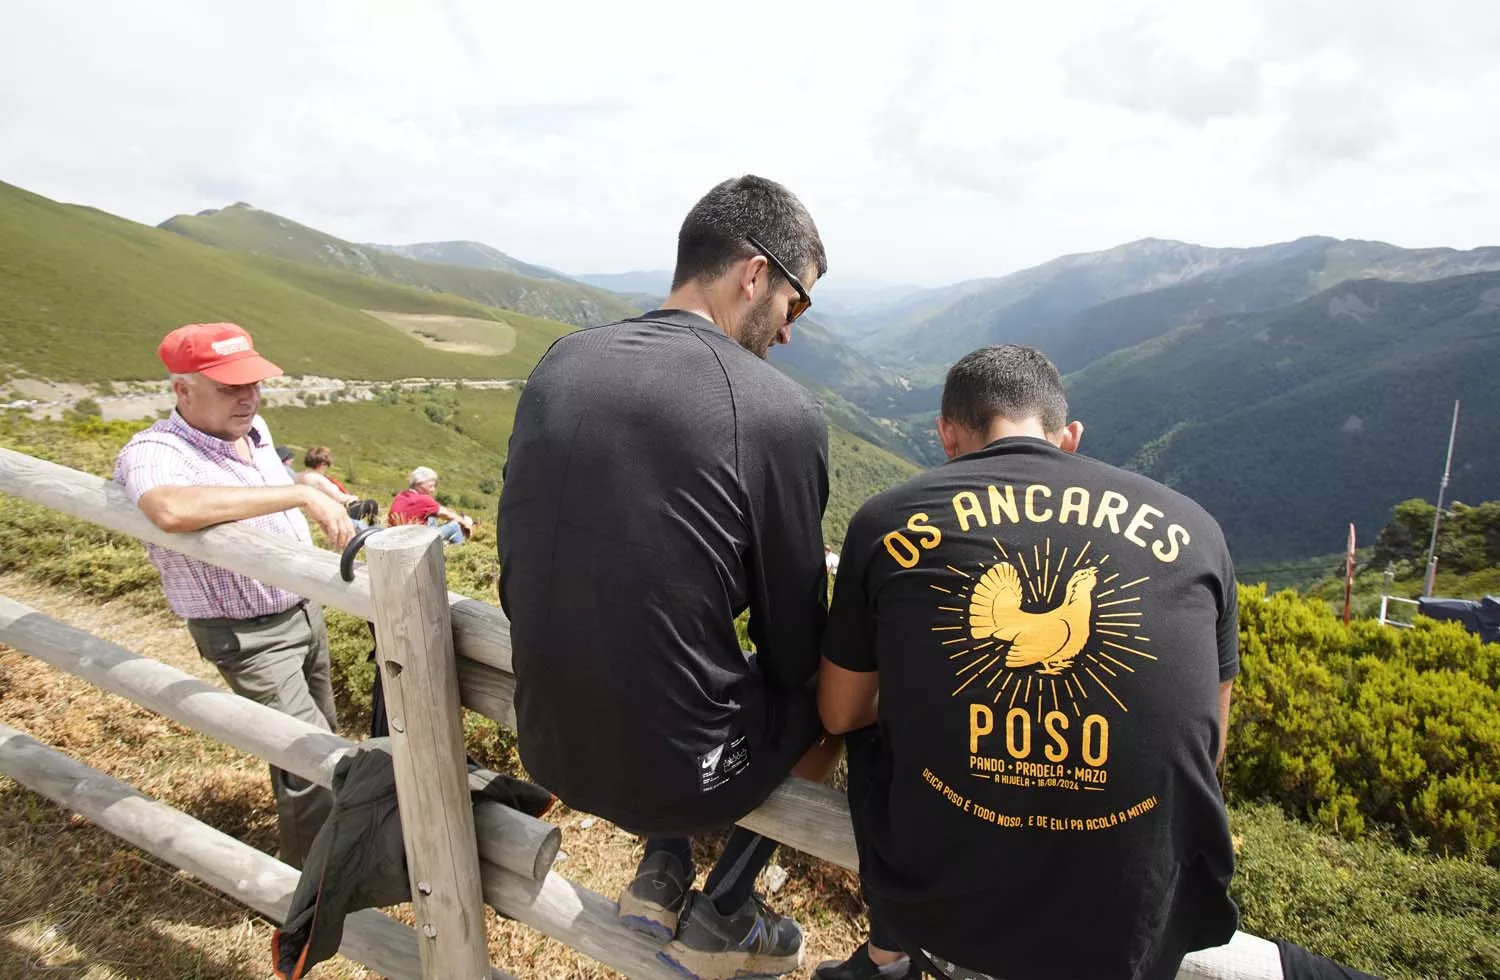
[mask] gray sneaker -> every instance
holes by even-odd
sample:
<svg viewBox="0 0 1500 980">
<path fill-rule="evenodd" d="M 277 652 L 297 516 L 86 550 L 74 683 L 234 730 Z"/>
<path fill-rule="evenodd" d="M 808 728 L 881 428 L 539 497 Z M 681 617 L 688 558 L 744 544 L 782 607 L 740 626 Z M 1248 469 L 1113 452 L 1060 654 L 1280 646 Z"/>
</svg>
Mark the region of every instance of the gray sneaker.
<svg viewBox="0 0 1500 980">
<path fill-rule="evenodd" d="M 797 923 L 768 909 L 758 896 L 753 896 L 734 915 L 722 916 L 702 892 L 694 891 L 689 894 L 677 936 L 658 953 L 658 958 L 686 976 L 699 980 L 737 980 L 755 977 L 775 977 L 800 967 L 803 942 L 802 932 Z"/>
<path fill-rule="evenodd" d="M 634 880 L 619 900 L 618 919 L 628 927 L 665 943 L 676 935 L 678 920 L 692 879 L 676 855 L 663 851 L 645 856 L 638 866 Z"/>
</svg>

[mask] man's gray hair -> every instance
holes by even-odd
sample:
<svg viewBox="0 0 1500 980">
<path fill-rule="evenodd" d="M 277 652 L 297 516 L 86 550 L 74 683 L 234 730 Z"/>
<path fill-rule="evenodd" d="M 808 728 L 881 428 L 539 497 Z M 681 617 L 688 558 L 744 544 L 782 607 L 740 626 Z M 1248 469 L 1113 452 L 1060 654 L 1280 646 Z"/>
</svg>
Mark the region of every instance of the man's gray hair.
<svg viewBox="0 0 1500 980">
<path fill-rule="evenodd" d="M 409 488 L 414 488 L 423 483 L 438 480 L 438 475 L 435 470 L 425 466 L 418 466 L 409 474 Z"/>
<path fill-rule="evenodd" d="M 181 373 L 169 372 L 169 381 L 174 382 L 181 381 L 189 385 L 196 384 L 201 375 L 199 372 L 185 373 Z"/>
</svg>

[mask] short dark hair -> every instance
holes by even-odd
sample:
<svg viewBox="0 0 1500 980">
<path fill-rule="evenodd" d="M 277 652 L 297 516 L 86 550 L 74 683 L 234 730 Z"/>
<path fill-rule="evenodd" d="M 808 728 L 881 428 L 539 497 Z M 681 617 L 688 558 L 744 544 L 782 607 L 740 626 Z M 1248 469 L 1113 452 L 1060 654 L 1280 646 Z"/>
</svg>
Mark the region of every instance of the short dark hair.
<svg viewBox="0 0 1500 980">
<path fill-rule="evenodd" d="M 721 182 L 696 203 L 685 218 L 679 233 L 676 265 L 672 286 L 674 290 L 692 281 L 711 281 L 720 277 L 733 262 L 758 254 L 746 237 L 754 235 L 799 277 L 811 264 L 820 278 L 827 273 L 826 253 L 818 231 L 805 206 L 783 185 L 751 174 Z M 780 277 L 772 263 L 771 274 Z"/>
<path fill-rule="evenodd" d="M 327 446 L 317 446 L 309 449 L 306 453 L 304 459 L 304 466 L 310 469 L 325 464 L 332 464 L 332 452 Z"/>
<path fill-rule="evenodd" d="M 1052 433 L 1064 428 L 1067 421 L 1067 401 L 1059 373 L 1053 364 L 1036 348 L 1018 345 L 993 345 L 971 352 L 954 364 L 947 375 L 941 401 L 941 415 L 947 420 L 974 431 L 983 431 L 996 416 L 1019 422 L 1038 417 L 1045 432 Z"/>
</svg>

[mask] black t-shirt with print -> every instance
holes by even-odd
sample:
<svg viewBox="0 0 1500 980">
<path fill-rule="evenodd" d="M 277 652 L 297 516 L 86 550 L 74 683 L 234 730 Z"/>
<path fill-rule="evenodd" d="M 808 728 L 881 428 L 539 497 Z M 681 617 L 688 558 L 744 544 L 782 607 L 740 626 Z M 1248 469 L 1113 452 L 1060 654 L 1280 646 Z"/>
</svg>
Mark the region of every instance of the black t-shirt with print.
<svg viewBox="0 0 1500 980">
<path fill-rule="evenodd" d="M 1227 893 L 1234 858 L 1216 772 L 1219 685 L 1238 672 L 1237 596 L 1232 564 L 1219 526 L 1198 504 L 1144 477 L 1028 438 L 1006 438 L 874 497 L 856 514 L 847 533 L 823 655 L 846 670 L 880 672 L 878 746 L 857 762 L 851 750 L 850 796 L 860 845 L 862 882 L 872 909 L 903 942 L 1005 979 L 1172 976 L 1184 952 L 1228 941 L 1238 914 Z"/>
</svg>

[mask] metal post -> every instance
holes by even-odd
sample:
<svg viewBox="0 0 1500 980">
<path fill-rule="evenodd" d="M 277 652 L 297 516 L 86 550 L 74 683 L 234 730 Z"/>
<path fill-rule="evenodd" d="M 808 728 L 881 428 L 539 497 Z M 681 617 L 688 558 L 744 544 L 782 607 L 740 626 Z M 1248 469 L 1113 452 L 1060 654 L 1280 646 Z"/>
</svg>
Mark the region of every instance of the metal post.
<svg viewBox="0 0 1500 980">
<path fill-rule="evenodd" d="M 1452 460 L 1455 442 L 1460 403 L 1456 399 L 1450 431 L 1450 437 L 1444 471 L 1438 496 L 1431 539 L 1423 595 L 1432 596 L 1435 586 L 1435 579 L 1437 563 L 1437 557 L 1435 552 L 1444 503 L 1445 494 L 1450 478 Z"/>
<path fill-rule="evenodd" d="M 1343 619 L 1345 625 L 1349 626 L 1352 592 L 1352 585 L 1355 567 L 1356 553 L 1356 532 L 1355 525 L 1351 522 L 1348 527 L 1348 535 L 1346 555 L 1345 588 Z"/>
</svg>

